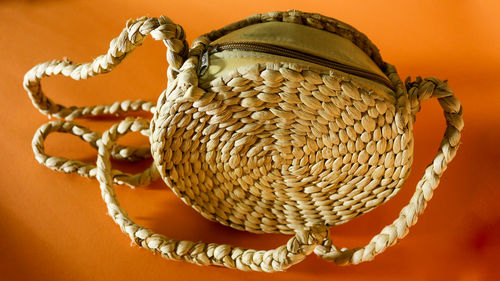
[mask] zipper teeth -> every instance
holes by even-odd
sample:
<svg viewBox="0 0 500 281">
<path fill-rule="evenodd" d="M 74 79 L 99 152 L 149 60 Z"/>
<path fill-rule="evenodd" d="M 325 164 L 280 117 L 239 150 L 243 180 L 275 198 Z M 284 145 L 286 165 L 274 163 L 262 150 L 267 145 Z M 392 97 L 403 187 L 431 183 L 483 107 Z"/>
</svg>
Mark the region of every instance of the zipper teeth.
<svg viewBox="0 0 500 281">
<path fill-rule="evenodd" d="M 392 89 L 393 89 L 392 83 L 386 78 L 378 74 L 353 66 L 348 65 L 335 61 L 323 58 L 303 52 L 265 43 L 247 42 L 230 42 L 226 43 L 223 43 L 210 46 L 209 54 L 211 54 L 227 50 L 235 50 L 259 52 L 288 57 L 302 60 L 351 74 L 382 83 Z"/>
</svg>

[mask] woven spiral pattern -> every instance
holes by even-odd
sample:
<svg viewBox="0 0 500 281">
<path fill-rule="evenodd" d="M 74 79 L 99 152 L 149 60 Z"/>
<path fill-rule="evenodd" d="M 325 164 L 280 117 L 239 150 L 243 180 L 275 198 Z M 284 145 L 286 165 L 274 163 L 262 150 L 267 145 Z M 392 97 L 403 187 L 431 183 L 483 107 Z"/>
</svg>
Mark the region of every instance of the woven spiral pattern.
<svg viewBox="0 0 500 281">
<path fill-rule="evenodd" d="M 186 261 L 202 265 L 215 265 L 244 270 L 263 271 L 270 272 L 283 270 L 301 261 L 328 237 L 328 229 L 324 226 L 318 225 L 308 229 L 296 229 L 297 233 L 286 244 L 270 250 L 256 250 L 212 243 L 180 241 L 157 234 L 151 230 L 137 224 L 129 218 L 126 212 L 120 205 L 115 193 L 113 185 L 114 180 L 110 160 L 111 151 L 118 137 L 122 136 L 127 133 L 147 129 L 148 120 L 128 118 L 113 126 L 103 134 L 102 138 L 98 140 L 97 178 L 100 183 L 101 195 L 107 206 L 108 213 L 119 226 L 124 233 L 128 234 L 133 242 L 164 257 L 169 259 Z"/>
<path fill-rule="evenodd" d="M 292 233 L 297 229 L 318 224 L 330 226 L 342 223 L 371 210 L 396 194 L 409 173 L 412 160 L 413 145 L 408 98 L 401 98 L 404 91 L 400 86 L 393 95 L 385 95 L 358 82 L 356 77 L 335 71 L 327 72 L 284 63 L 242 67 L 226 77 L 218 77 L 211 81 L 198 81 L 196 74 L 187 67 L 178 77 L 177 86 L 168 90 L 160 97 L 152 128 L 152 152 L 163 179 L 185 203 L 193 207 L 207 218 L 238 229 L 254 232 L 269 232 Z M 188 61 L 197 66 L 197 56 L 210 41 L 241 27 L 261 22 L 276 21 L 299 23 L 337 33 L 352 40 L 383 67 L 396 86 L 402 83 L 396 75 L 390 75 L 390 68 L 381 62 L 377 50 L 366 37 L 351 27 L 334 20 L 317 15 L 291 11 L 257 15 L 202 36 L 194 42 Z"/>
<path fill-rule="evenodd" d="M 163 177 L 170 181 L 170 187 L 188 204 L 208 218 L 236 228 L 254 232 L 275 232 L 290 233 L 305 226 L 340 224 L 372 209 L 393 196 L 407 177 L 412 158 L 412 140 L 407 127 L 399 127 L 394 120 L 396 113 L 395 101 L 369 91 L 347 77 L 341 77 L 339 73 L 319 74 L 311 70 L 281 66 L 257 66 L 239 70 L 230 80 L 218 79 L 211 81 L 207 92 L 194 102 L 165 101 L 162 106 L 170 109 L 157 117 L 162 123 L 160 130 L 166 131 L 162 155 L 157 159 Z"/>
</svg>

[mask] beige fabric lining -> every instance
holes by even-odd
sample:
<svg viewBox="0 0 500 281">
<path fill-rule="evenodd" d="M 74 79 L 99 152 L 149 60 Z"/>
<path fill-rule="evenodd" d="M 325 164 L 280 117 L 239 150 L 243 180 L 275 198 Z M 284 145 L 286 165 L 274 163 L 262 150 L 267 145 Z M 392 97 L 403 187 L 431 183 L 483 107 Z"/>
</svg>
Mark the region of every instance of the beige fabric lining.
<svg viewBox="0 0 500 281">
<path fill-rule="evenodd" d="M 385 77 L 385 75 L 366 53 L 347 39 L 335 34 L 314 28 L 299 24 L 282 22 L 268 22 L 248 26 L 232 32 L 214 41 L 212 44 L 216 44 L 230 42 L 250 42 L 267 43 L 304 52 L 320 57 L 336 61 L 345 64 L 358 67 L 378 74 Z"/>
</svg>

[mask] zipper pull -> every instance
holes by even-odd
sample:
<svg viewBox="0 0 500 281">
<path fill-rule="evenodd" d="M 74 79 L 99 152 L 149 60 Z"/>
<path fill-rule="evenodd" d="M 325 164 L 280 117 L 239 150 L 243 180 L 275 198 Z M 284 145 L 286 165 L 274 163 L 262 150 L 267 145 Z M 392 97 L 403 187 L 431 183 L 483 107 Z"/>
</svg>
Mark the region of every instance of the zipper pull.
<svg viewBox="0 0 500 281">
<path fill-rule="evenodd" d="M 199 58 L 199 61 L 198 76 L 201 76 L 200 77 L 204 75 L 208 69 L 209 65 L 209 55 L 211 50 L 211 46 L 209 44 L 206 49 L 201 55 Z"/>
</svg>

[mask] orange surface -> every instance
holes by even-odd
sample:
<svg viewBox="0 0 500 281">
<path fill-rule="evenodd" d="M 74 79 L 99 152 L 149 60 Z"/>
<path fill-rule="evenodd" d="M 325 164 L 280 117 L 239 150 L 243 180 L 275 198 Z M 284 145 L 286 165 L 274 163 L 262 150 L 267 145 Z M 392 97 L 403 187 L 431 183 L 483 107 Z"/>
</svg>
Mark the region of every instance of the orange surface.
<svg viewBox="0 0 500 281">
<path fill-rule="evenodd" d="M 0 280 L 331 280 L 497 280 L 500 245 L 499 131 L 500 85 L 499 81 L 500 11 L 496 1 L 387 1 L 380 5 L 377 1 L 221 1 L 106 1 L 0 1 L 0 109 L 0 174 Z M 33 132 L 48 119 L 33 108 L 22 86 L 23 74 L 37 63 L 66 56 L 76 61 L 87 61 L 106 51 L 110 39 L 119 34 L 127 19 L 147 15 L 156 16 L 165 14 L 184 27 L 190 41 L 199 35 L 255 13 L 292 8 L 324 14 L 348 22 L 368 35 L 379 47 L 385 60 L 397 66 L 402 77 L 409 75 L 436 76 L 447 79 L 464 105 L 465 129 L 460 150 L 444 177 L 425 213 L 407 237 L 372 262 L 355 266 L 339 267 L 313 256 L 282 274 L 248 273 L 214 267 L 204 267 L 165 260 L 137 247 L 130 247 L 130 241 L 107 215 L 96 181 L 53 172 L 35 162 L 30 145 Z M 172 238 L 209 241 L 265 249 L 284 243 L 289 238 L 282 235 L 259 235 L 240 232 L 206 220 L 176 197 L 159 181 L 150 187 L 136 190 L 118 186 L 118 195 L 131 216 L 140 223 Z M 44 88 L 51 97 L 66 105 L 107 103 L 117 100 L 141 98 L 155 100 L 166 84 L 165 50 L 162 43 L 148 41 L 111 74 L 80 82 L 59 78 L 44 79 Z M 415 125 L 416 155 L 412 173 L 401 192 L 392 200 L 372 212 L 344 225 L 331 229 L 335 244 L 350 247 L 363 245 L 385 225 L 391 222 L 409 199 L 424 168 L 434 157 L 445 123 L 436 101 L 425 102 Z M 48 138 L 48 153 L 91 161 L 95 160 L 95 152 L 76 138 L 59 134 Z M 102 122 L 83 120 L 79 122 L 102 132 L 116 119 Z M 140 170 L 148 164 L 119 165 L 130 170 Z M 147 142 L 146 138 L 131 137 L 123 142 Z"/>
</svg>

